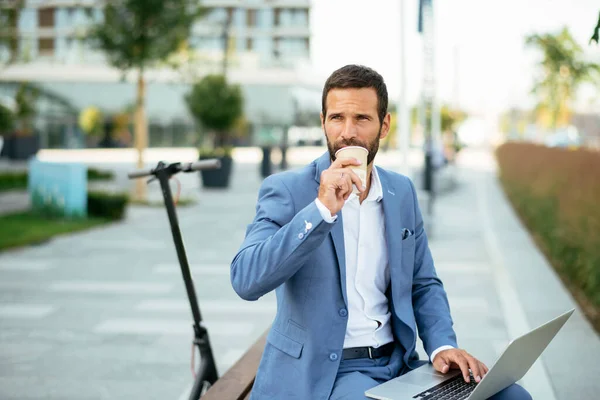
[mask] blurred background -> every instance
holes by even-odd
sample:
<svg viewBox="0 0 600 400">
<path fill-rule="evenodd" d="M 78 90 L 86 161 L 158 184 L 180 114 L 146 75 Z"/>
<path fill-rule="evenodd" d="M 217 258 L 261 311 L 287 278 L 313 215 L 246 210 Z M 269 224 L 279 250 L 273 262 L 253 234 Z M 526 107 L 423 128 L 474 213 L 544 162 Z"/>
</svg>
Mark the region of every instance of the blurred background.
<svg viewBox="0 0 600 400">
<path fill-rule="evenodd" d="M 597 0 L 476 1 L 396 0 L 0 0 L 0 288 L 0 398 L 77 398 L 87 388 L 91 398 L 118 398 L 140 394 L 140 385 L 154 383 L 149 398 L 176 398 L 190 392 L 186 335 L 192 332 L 159 187 L 127 179 L 127 171 L 153 166 L 160 160 L 172 162 L 220 158 L 222 169 L 179 176 L 172 184 L 202 304 L 208 304 L 207 327 L 212 328 L 219 372 L 232 366 L 268 326 L 275 310 L 274 297 L 263 299 L 258 307 L 241 302 L 228 285 L 228 265 L 244 236 L 245 225 L 251 221 L 259 183 L 270 174 L 307 164 L 326 150 L 320 119 L 322 86 L 331 72 L 345 64 L 365 64 L 382 74 L 389 90 L 392 130 L 379 149 L 378 164 L 407 175 L 416 182 L 434 254 L 439 255 L 441 274 L 449 274 L 449 291 L 457 293 L 453 309 L 459 330 L 469 333 L 489 317 L 489 331 L 482 330 L 477 347 L 492 360 L 504 343 L 569 306 L 578 307 L 577 325 L 532 373 L 526 387 L 543 399 L 567 399 L 572 392 L 591 399 L 600 387 L 582 375 L 596 368 L 593 359 L 600 355 L 600 211 L 600 5 Z M 565 345 L 582 370 L 567 372 L 557 367 Z M 460 294 L 472 289 L 487 306 L 474 311 Z M 512 276 L 509 286 L 502 286 L 494 265 Z M 64 373 L 44 374 L 40 368 L 64 367 Z M 462 283 L 453 279 L 465 271 L 474 275 Z M 517 304 L 516 318 L 505 304 Z M 36 348 L 27 344 L 31 337 L 40 339 Z"/>
</svg>

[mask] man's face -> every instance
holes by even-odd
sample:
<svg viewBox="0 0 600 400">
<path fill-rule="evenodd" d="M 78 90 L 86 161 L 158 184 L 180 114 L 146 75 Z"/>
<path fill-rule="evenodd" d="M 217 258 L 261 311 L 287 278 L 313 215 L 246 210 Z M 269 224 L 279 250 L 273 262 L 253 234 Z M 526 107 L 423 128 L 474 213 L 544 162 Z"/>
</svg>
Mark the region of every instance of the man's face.
<svg viewBox="0 0 600 400">
<path fill-rule="evenodd" d="M 371 88 L 362 88 L 360 89 L 331 89 L 327 95 L 326 102 L 326 115 L 321 114 L 321 123 L 326 136 L 327 144 L 331 159 L 335 162 L 335 154 L 337 150 L 347 146 L 362 146 L 369 151 L 367 162 L 371 164 L 378 150 L 379 140 L 385 138 L 389 132 L 390 122 L 390 113 L 386 115 L 383 121 L 379 122 L 378 113 L 378 101 L 375 89 Z"/>
</svg>

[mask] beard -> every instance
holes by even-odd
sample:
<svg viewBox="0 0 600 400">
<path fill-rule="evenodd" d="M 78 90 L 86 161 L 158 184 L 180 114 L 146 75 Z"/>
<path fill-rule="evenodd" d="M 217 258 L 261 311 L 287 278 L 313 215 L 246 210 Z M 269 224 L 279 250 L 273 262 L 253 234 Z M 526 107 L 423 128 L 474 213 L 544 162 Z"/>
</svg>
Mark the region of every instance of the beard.
<svg viewBox="0 0 600 400">
<path fill-rule="evenodd" d="M 376 137 L 370 142 L 364 142 L 356 138 L 346 139 L 341 139 L 334 143 L 331 143 L 327 134 L 325 130 L 325 134 L 328 148 L 332 162 L 336 160 L 335 153 L 340 149 L 349 146 L 359 146 L 364 148 L 368 150 L 367 165 L 370 165 L 373 161 L 378 151 L 380 138 L 381 134 L 381 127 Z"/>
</svg>

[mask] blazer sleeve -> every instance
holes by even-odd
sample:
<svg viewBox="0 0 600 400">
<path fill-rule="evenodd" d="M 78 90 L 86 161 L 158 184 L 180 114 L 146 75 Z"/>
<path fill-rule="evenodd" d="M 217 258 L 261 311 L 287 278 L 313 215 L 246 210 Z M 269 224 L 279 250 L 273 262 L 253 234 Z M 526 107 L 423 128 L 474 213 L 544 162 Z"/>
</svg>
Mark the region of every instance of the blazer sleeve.
<svg viewBox="0 0 600 400">
<path fill-rule="evenodd" d="M 453 324 L 446 292 L 441 281 L 437 276 L 426 233 L 424 227 L 422 215 L 419 207 L 415 189 L 413 183 L 408 179 L 413 196 L 415 219 L 415 251 L 412 293 L 413 308 L 420 338 L 423 342 L 425 351 L 430 355 L 441 346 L 450 346 L 457 347 L 456 335 L 453 329 Z"/>
<path fill-rule="evenodd" d="M 296 213 L 293 198 L 280 175 L 271 175 L 263 181 L 259 192 L 255 218 L 247 229 L 245 239 L 231 264 L 230 275 L 232 286 L 238 295 L 245 300 L 255 300 L 276 288 L 295 274 L 304 264 L 316 248 L 321 245 L 335 223 L 325 223 L 314 201 Z"/>
</svg>

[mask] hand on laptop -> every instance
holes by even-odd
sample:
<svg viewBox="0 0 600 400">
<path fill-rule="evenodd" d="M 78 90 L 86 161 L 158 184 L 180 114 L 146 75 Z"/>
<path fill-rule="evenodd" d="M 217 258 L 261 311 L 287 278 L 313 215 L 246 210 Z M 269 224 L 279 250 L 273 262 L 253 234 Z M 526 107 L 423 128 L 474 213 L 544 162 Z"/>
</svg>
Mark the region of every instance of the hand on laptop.
<svg viewBox="0 0 600 400">
<path fill-rule="evenodd" d="M 488 370 L 486 365 L 472 356 L 464 350 L 460 349 L 449 349 L 438 352 L 433 361 L 434 368 L 438 371 L 445 374 L 451 369 L 460 369 L 466 382 L 470 382 L 469 369 L 471 370 L 476 382 L 478 382 L 487 374 Z"/>
</svg>

